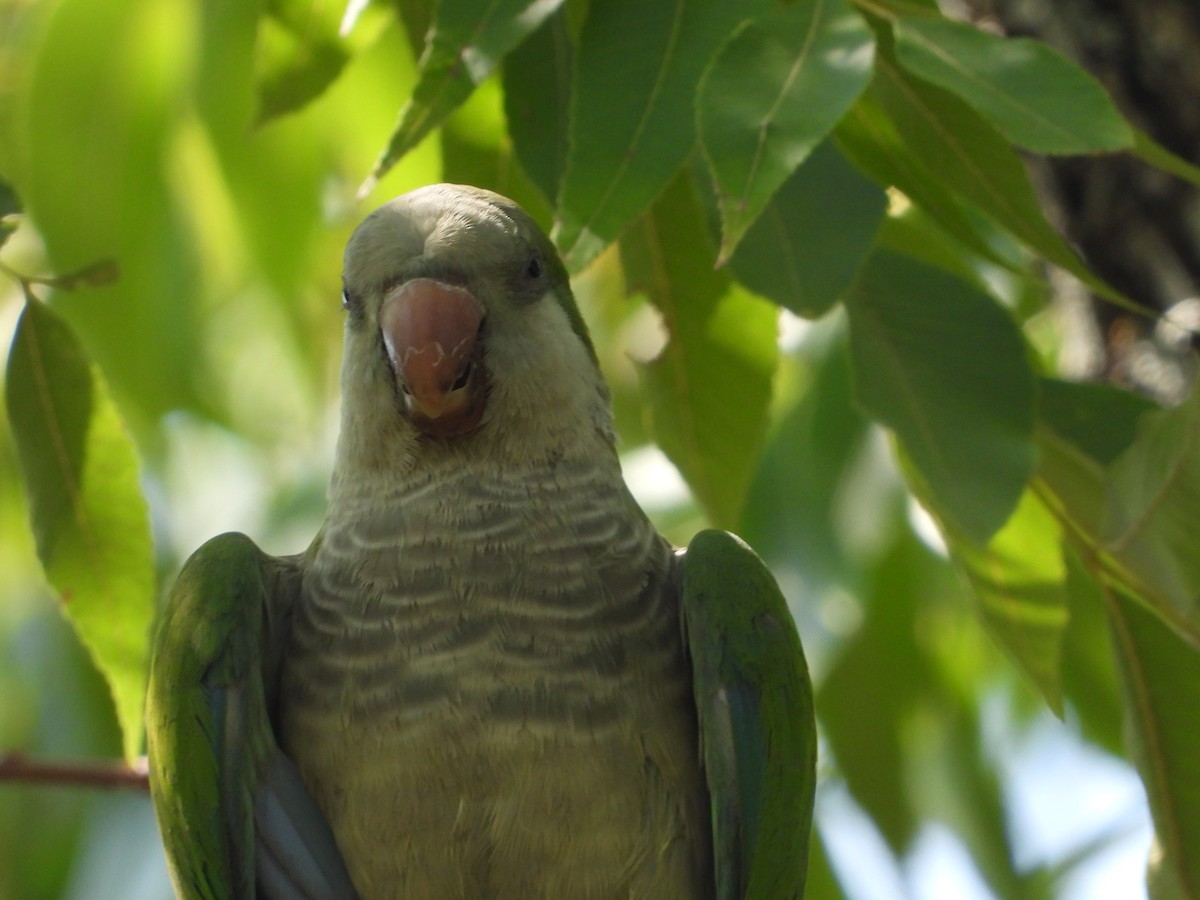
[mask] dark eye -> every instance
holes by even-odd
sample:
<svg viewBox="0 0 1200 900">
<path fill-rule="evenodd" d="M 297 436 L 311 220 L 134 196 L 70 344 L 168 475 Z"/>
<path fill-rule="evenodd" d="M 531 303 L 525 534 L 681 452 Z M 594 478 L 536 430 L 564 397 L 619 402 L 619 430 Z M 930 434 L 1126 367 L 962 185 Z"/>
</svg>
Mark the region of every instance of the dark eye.
<svg viewBox="0 0 1200 900">
<path fill-rule="evenodd" d="M 543 263 L 540 254 L 533 252 L 530 256 L 526 264 L 524 275 L 529 279 L 535 280 L 540 278 L 544 271 Z"/>
<path fill-rule="evenodd" d="M 342 308 L 346 310 L 350 309 L 352 304 L 351 298 L 348 289 L 343 289 L 341 297 L 342 297 Z"/>
</svg>

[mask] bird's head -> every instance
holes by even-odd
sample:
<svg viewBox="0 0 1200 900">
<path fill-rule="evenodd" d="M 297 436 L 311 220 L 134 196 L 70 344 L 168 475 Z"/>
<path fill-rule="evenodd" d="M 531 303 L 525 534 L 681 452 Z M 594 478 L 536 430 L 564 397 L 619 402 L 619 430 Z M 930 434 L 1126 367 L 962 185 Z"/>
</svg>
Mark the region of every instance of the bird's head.
<svg viewBox="0 0 1200 900">
<path fill-rule="evenodd" d="M 607 395 L 586 328 L 575 304 L 564 267 L 549 239 L 528 214 L 506 197 L 473 187 L 441 184 L 422 188 L 396 198 L 371 214 L 354 232 L 345 250 L 343 299 L 347 314 L 343 390 L 342 451 L 364 462 L 390 465 L 433 443 L 438 453 L 454 447 L 492 453 L 554 452 L 554 444 L 583 429 L 612 437 Z"/>
</svg>

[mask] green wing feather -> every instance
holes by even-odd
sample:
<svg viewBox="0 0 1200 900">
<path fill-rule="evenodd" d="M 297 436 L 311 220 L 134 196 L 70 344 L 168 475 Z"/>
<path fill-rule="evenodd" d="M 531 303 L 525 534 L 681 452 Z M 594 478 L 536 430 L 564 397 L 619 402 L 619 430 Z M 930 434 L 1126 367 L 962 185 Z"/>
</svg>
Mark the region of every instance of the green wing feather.
<svg viewBox="0 0 1200 900">
<path fill-rule="evenodd" d="M 186 563 L 171 593 L 156 634 L 147 699 L 147 732 L 152 796 L 177 894 L 190 900 L 238 900 L 260 896 L 308 898 L 347 898 L 355 895 L 330 830 L 294 766 L 279 749 L 271 723 L 286 616 L 301 585 L 300 559 L 269 557 L 243 534 L 225 534 L 208 541 Z"/>
<path fill-rule="evenodd" d="M 692 662 L 703 759 L 712 807 L 715 877 L 718 900 L 783 900 L 803 897 L 815 790 L 816 730 L 812 690 L 802 646 L 785 601 L 770 571 L 746 544 L 730 533 L 711 530 L 698 533 L 682 556 L 683 621 Z"/>
</svg>

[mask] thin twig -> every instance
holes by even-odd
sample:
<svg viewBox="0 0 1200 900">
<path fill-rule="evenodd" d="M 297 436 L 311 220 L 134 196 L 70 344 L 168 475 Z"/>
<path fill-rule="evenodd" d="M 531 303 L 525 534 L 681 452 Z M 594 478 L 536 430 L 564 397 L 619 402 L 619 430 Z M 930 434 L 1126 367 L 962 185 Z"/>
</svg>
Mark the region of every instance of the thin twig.
<svg viewBox="0 0 1200 900">
<path fill-rule="evenodd" d="M 10 752 L 0 755 L 0 782 L 24 783 L 148 791 L 148 771 L 145 757 L 141 757 L 131 766 L 119 761 L 105 760 L 53 760 L 33 758 L 19 752 Z"/>
</svg>

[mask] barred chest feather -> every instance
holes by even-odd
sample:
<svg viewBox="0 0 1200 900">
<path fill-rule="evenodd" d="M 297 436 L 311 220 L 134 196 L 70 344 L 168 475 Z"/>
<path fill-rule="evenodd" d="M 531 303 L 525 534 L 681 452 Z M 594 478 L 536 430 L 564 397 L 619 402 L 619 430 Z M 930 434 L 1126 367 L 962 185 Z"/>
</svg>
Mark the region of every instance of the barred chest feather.
<svg viewBox="0 0 1200 900">
<path fill-rule="evenodd" d="M 672 552 L 631 500 L 618 473 L 593 464 L 560 462 L 539 472 L 442 469 L 390 496 L 345 497 L 331 510 L 322 542 L 309 568 L 284 664 L 280 725 L 286 749 L 299 766 L 330 822 L 363 898 L 695 898 L 710 895 L 707 797 L 701 772 L 689 668 L 683 652 Z"/>
</svg>

